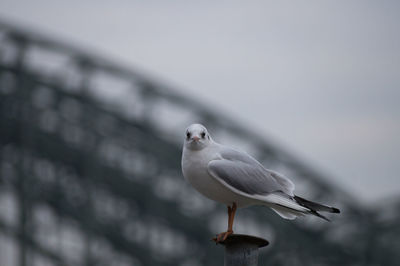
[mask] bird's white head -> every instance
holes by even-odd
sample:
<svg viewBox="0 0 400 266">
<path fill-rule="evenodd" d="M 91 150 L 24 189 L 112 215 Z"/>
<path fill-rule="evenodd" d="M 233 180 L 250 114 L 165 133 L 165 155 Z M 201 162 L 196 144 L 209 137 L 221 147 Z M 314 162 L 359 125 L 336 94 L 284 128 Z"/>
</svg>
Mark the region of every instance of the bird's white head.
<svg viewBox="0 0 400 266">
<path fill-rule="evenodd" d="M 212 143 L 212 140 L 207 130 L 203 125 L 199 124 L 192 124 L 187 128 L 185 132 L 184 143 L 184 147 L 193 150 L 200 150 L 206 147 Z"/>
</svg>

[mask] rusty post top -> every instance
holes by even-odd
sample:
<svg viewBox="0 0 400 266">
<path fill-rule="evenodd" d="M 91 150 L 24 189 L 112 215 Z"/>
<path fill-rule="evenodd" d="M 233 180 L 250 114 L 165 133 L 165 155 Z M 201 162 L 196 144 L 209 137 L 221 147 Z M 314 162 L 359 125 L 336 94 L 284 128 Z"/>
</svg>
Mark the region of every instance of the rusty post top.
<svg viewBox="0 0 400 266">
<path fill-rule="evenodd" d="M 229 235 L 227 239 L 224 242 L 220 243 L 226 246 L 226 245 L 230 245 L 238 243 L 242 244 L 244 243 L 257 246 L 259 248 L 267 246 L 269 243 L 268 241 L 262 238 L 248 235 L 240 234 L 231 234 L 233 235 Z"/>
</svg>

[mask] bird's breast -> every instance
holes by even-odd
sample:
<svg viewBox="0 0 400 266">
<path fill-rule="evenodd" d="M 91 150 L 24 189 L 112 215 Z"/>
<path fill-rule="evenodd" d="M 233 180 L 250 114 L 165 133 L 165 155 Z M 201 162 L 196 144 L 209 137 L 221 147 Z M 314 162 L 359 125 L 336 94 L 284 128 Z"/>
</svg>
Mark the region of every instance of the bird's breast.
<svg viewBox="0 0 400 266">
<path fill-rule="evenodd" d="M 193 154 L 196 152 L 188 151 L 189 154 L 184 154 L 182 161 L 182 168 L 183 174 L 186 179 L 190 181 L 190 180 L 200 178 L 205 175 L 208 174 L 207 171 L 208 160 L 205 159 L 204 156 L 200 156 L 200 154 Z"/>
</svg>

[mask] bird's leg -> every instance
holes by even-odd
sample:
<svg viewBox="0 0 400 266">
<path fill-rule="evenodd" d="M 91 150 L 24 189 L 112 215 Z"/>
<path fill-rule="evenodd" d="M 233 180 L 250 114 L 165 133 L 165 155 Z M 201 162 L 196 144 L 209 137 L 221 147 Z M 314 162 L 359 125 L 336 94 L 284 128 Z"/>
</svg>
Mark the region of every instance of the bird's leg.
<svg viewBox="0 0 400 266">
<path fill-rule="evenodd" d="M 237 208 L 236 203 L 233 203 L 233 204 L 231 208 L 231 212 L 228 219 L 228 231 L 226 232 L 229 232 L 233 233 L 233 225 L 235 213 Z"/>
<path fill-rule="evenodd" d="M 217 243 L 219 243 L 225 241 L 228 236 L 232 234 L 233 234 L 233 226 L 234 218 L 237 207 L 236 203 L 233 203 L 232 207 L 229 206 L 227 207 L 228 211 L 228 230 L 225 232 L 218 234 L 215 239 L 214 237 L 213 240 Z"/>
</svg>

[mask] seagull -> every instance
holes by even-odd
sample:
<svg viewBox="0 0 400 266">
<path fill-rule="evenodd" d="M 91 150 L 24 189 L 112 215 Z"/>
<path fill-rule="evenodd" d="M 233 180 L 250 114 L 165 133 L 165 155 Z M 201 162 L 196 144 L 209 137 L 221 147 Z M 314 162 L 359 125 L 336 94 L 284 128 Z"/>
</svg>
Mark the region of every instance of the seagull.
<svg viewBox="0 0 400 266">
<path fill-rule="evenodd" d="M 185 131 L 181 165 L 184 177 L 195 189 L 208 198 L 227 205 L 228 215 L 228 231 L 218 234 L 213 240 L 217 243 L 225 241 L 227 237 L 233 233 L 233 225 L 236 209 L 256 205 L 268 206 L 282 218 L 292 220 L 300 216 L 313 215 L 328 221 L 330 220 L 318 212 L 340 213 L 339 209 L 307 200 L 294 194 L 295 187 L 292 181 L 280 173 L 267 169 L 255 159 L 246 153 L 227 146 L 222 145 L 214 141 L 205 127 L 200 124 L 192 124 Z"/>
</svg>

